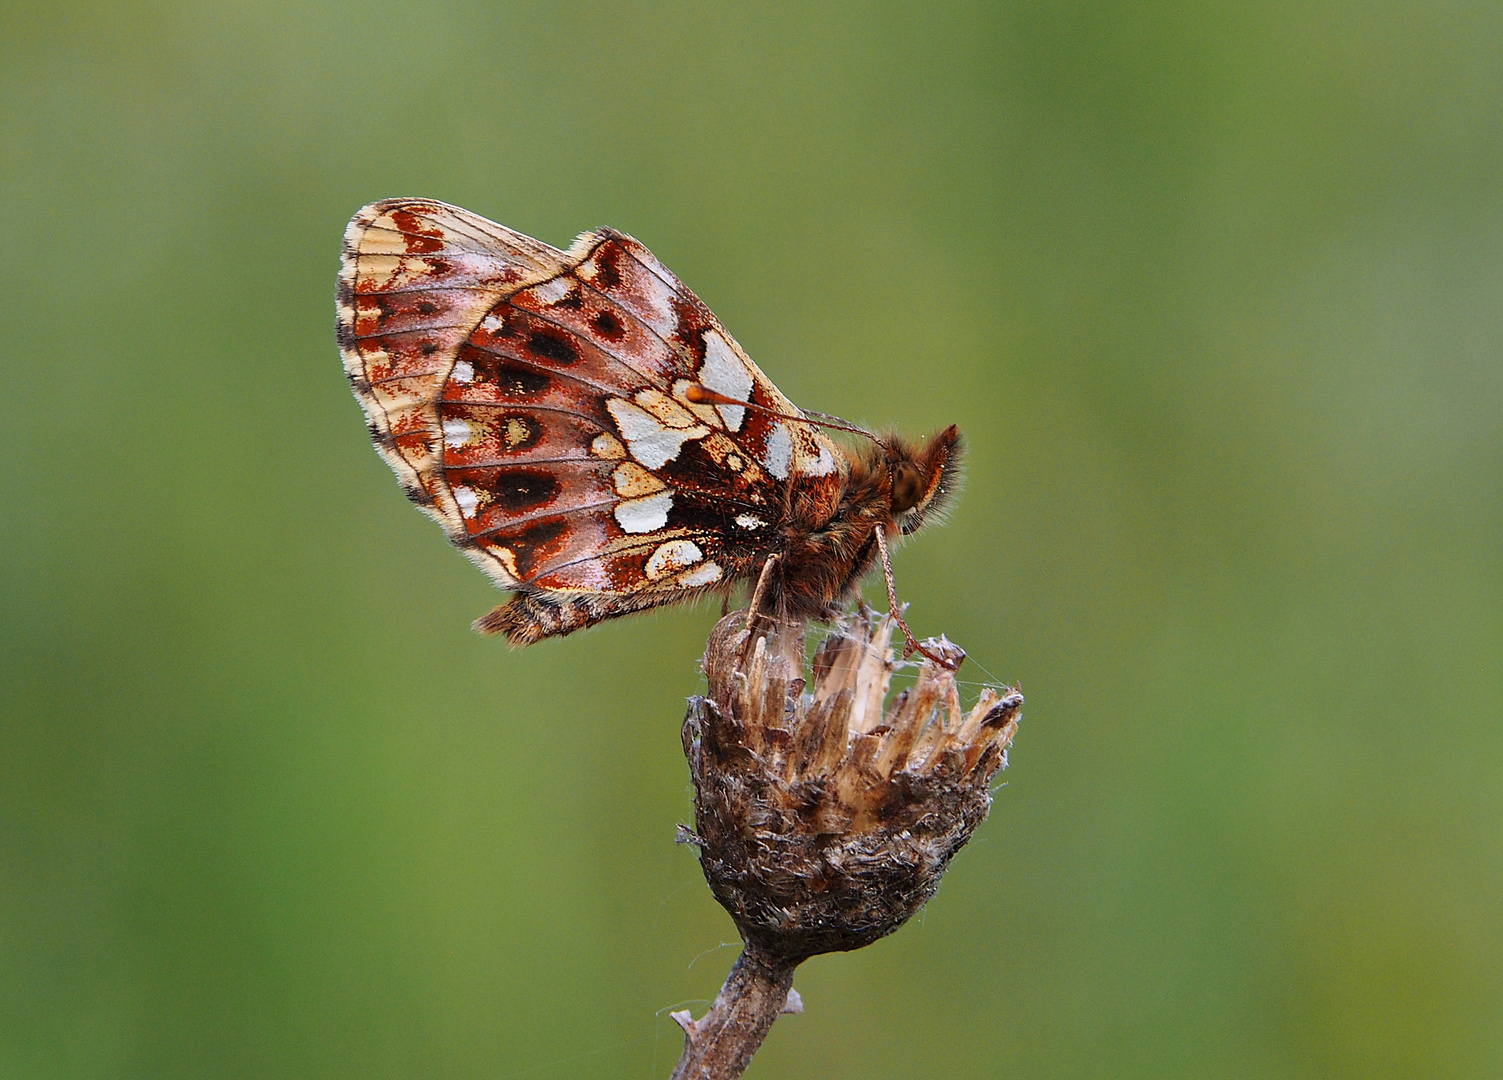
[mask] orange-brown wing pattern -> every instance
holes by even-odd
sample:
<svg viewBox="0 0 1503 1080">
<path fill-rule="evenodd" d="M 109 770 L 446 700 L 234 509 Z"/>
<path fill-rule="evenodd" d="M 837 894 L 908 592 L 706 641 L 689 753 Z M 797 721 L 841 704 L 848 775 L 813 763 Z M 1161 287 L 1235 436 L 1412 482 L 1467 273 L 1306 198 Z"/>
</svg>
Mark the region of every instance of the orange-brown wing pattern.
<svg viewBox="0 0 1503 1080">
<path fill-rule="evenodd" d="M 459 512 L 442 478 L 438 402 L 459 345 L 497 298 L 531 281 L 553 276 L 564 266 L 557 250 L 458 208 L 431 201 L 389 200 L 362 207 L 346 228 L 340 275 L 336 329 L 347 375 L 366 414 L 373 440 L 413 500 L 448 528 Z"/>
<path fill-rule="evenodd" d="M 403 200 L 373 204 L 356 216 L 347 235 L 340 327 L 347 366 L 379 445 L 408 488 L 468 554 L 504 587 L 555 599 L 561 625 L 537 636 L 695 594 L 752 573 L 772 547 L 795 480 L 801 499 L 836 501 L 847 464 L 840 450 L 814 427 L 739 406 L 690 403 L 684 391 L 693 384 L 794 417 L 802 416 L 761 373 L 702 303 L 635 240 L 610 230 L 584 235 L 565 253 L 444 204 Z"/>
</svg>

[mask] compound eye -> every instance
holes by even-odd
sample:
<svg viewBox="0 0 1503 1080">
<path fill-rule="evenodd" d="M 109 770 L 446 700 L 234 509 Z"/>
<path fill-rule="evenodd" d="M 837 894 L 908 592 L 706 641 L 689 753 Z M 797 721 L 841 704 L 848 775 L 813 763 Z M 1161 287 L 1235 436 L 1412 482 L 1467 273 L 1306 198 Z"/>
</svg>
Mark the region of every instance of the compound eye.
<svg viewBox="0 0 1503 1080">
<path fill-rule="evenodd" d="M 923 475 L 918 467 L 910 461 L 901 461 L 892 466 L 891 509 L 894 514 L 901 514 L 916 507 L 923 496 L 925 484 Z"/>
</svg>

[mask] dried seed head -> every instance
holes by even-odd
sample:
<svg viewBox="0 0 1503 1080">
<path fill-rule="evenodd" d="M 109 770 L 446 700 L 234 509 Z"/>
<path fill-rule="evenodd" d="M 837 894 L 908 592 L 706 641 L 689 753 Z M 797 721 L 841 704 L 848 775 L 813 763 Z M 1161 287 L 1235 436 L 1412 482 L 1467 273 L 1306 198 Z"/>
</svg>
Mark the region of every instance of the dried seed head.
<svg viewBox="0 0 1503 1080">
<path fill-rule="evenodd" d="M 759 618 L 748 633 L 744 611 L 725 616 L 711 634 L 704 660 L 709 694 L 692 699 L 682 733 L 696 792 L 697 847 L 708 883 L 749 944 L 790 959 L 862 947 L 898 928 L 934 894 L 947 863 L 989 812 L 991 777 L 1004 766 L 1024 698 L 1018 691 L 987 688 L 969 714 L 961 711 L 954 672 L 926 659 L 915 683 L 883 708 L 893 670 L 892 619 L 863 609 L 825 639 L 814 658 L 811 688 L 803 676 L 805 627 Z M 942 637 L 925 643 L 931 652 L 957 663 L 965 653 Z"/>
</svg>

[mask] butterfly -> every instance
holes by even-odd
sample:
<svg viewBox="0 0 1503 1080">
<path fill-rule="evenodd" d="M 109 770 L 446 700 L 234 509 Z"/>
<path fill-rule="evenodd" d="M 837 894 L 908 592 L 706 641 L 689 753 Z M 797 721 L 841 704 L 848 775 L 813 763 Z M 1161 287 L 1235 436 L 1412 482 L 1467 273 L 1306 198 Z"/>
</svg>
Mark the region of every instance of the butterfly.
<svg viewBox="0 0 1503 1080">
<path fill-rule="evenodd" d="M 417 198 L 370 203 L 354 216 L 345 233 L 338 293 L 337 336 L 345 368 L 375 444 L 412 500 L 444 528 L 451 541 L 512 596 L 474 625 L 523 646 L 637 611 L 729 591 L 756 579 L 758 602 L 791 619 L 830 618 L 880 560 L 896 610 L 887 545 L 939 512 L 958 484 L 961 440 L 953 425 L 921 445 L 798 410 L 756 366 L 708 308 L 639 242 L 612 229 L 587 232 L 564 252 L 455 206 Z M 831 429 L 862 436 L 854 450 L 834 441 Z"/>
</svg>

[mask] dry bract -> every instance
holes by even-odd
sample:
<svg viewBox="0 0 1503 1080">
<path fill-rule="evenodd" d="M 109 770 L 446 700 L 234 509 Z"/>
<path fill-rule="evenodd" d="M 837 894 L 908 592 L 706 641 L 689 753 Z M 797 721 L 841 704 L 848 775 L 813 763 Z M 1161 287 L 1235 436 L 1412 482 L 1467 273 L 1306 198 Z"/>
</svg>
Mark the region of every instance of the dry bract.
<svg viewBox="0 0 1503 1080">
<path fill-rule="evenodd" d="M 1021 693 L 987 688 L 968 714 L 961 709 L 953 671 L 925 660 L 914 684 L 883 709 L 895 663 L 890 643 L 892 621 L 864 610 L 822 643 L 813 661 L 812 687 L 805 685 L 803 627 L 757 620 L 756 634 L 747 633 L 740 611 L 721 620 L 710 637 L 704 661 L 710 692 L 692 700 L 682 733 L 696 791 L 696 843 L 706 878 L 746 939 L 767 953 L 793 959 L 861 947 L 895 930 L 934 894 L 947 863 L 989 812 L 991 778 L 1004 764 L 1023 701 Z M 943 639 L 929 643 L 930 650 L 957 661 L 964 652 Z"/>
</svg>

